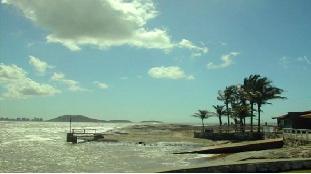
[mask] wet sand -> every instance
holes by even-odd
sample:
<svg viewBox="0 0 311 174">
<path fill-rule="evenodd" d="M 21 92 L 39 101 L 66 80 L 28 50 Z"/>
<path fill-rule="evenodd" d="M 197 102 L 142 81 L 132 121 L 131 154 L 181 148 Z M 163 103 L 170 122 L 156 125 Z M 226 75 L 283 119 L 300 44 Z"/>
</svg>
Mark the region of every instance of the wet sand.
<svg viewBox="0 0 311 174">
<path fill-rule="evenodd" d="M 197 144 L 201 146 L 210 146 L 220 144 L 229 143 L 229 141 L 215 141 L 204 139 L 193 138 L 193 133 L 196 129 L 197 131 L 201 129 L 201 127 L 197 126 L 178 124 L 143 124 L 139 125 L 135 125 L 119 129 L 112 130 L 107 133 L 112 135 L 105 136 L 108 138 L 114 139 L 118 141 L 129 142 L 137 142 L 135 143 L 141 142 L 147 144 L 161 142 L 184 142 L 193 143 Z"/>
</svg>

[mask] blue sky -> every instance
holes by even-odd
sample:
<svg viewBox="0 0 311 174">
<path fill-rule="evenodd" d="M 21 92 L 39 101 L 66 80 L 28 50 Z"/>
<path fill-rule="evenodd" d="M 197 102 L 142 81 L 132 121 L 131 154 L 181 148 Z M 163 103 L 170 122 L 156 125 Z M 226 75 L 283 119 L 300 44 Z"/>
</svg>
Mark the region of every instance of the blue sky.
<svg viewBox="0 0 311 174">
<path fill-rule="evenodd" d="M 50 118 L 65 114 L 82 114 L 95 118 L 106 119 L 127 119 L 135 121 L 148 120 L 159 120 L 173 122 L 200 122 L 190 116 L 199 109 L 212 109 L 212 105 L 221 104 L 216 98 L 218 90 L 222 90 L 228 85 L 242 83 L 243 78 L 253 74 L 260 74 L 271 79 L 276 86 L 285 90 L 284 95 L 289 99 L 279 101 L 275 100 L 272 105 L 264 105 L 263 110 L 264 121 L 272 121 L 272 117 L 291 111 L 310 110 L 311 93 L 307 91 L 311 88 L 311 31 L 311 13 L 309 9 L 311 2 L 307 0 L 292 1 L 288 0 L 260 1 L 235 0 L 231 1 L 219 0 L 137 1 L 67 1 L 28 1 L 2 0 L 0 7 L 0 115 L 4 117 L 13 117 L 22 116 Z M 217 118 L 209 121 L 216 122 Z"/>
</svg>

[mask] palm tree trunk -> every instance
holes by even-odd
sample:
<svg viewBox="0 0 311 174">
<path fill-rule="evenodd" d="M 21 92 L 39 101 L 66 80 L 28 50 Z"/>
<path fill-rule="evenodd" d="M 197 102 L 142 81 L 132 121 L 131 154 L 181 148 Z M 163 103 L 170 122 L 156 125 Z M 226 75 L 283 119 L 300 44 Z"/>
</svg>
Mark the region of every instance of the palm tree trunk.
<svg viewBox="0 0 311 174">
<path fill-rule="evenodd" d="M 258 132 L 260 132 L 260 131 L 261 122 L 260 124 L 261 120 L 260 116 L 261 110 L 260 111 L 261 105 L 259 104 L 257 104 L 258 109 L 257 113 L 258 111 Z"/>
<path fill-rule="evenodd" d="M 250 124 L 251 128 L 251 132 L 253 132 L 253 107 L 254 103 L 252 102 L 250 103 L 251 107 L 251 124 L 250 122 L 251 126 Z"/>
<path fill-rule="evenodd" d="M 218 115 L 219 119 L 219 123 L 221 127 L 222 126 L 222 122 L 221 115 Z"/>
<path fill-rule="evenodd" d="M 202 120 L 202 132 L 204 135 L 205 130 L 203 118 Z"/>
<path fill-rule="evenodd" d="M 240 115 L 240 119 L 239 117 L 240 121 L 240 131 L 243 132 L 243 119 Z"/>
<path fill-rule="evenodd" d="M 227 114 L 226 112 L 227 116 L 227 122 L 228 132 L 229 130 L 230 123 L 229 116 L 229 109 L 228 102 L 226 102 L 226 108 Z"/>
</svg>

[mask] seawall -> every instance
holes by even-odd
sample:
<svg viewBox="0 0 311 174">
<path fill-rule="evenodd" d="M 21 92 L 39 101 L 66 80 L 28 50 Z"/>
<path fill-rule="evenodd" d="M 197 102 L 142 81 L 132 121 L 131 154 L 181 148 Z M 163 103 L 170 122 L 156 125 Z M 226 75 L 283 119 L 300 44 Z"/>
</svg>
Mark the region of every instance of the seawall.
<svg viewBox="0 0 311 174">
<path fill-rule="evenodd" d="M 182 169 L 173 170 L 160 172 L 161 173 L 222 173 L 239 172 L 244 173 L 265 172 L 281 172 L 293 170 L 307 169 L 311 169 L 311 158 L 296 158 L 292 159 L 277 159 L 265 160 L 267 159 L 261 160 L 253 160 L 233 163 L 227 164 L 216 165 L 197 167 L 196 168 Z"/>
</svg>

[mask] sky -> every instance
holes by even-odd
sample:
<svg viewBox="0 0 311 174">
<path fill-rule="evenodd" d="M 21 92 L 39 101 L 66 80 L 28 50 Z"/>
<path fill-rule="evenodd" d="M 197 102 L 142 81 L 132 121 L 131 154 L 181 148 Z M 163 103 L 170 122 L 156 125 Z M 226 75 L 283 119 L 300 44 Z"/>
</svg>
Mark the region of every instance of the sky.
<svg viewBox="0 0 311 174">
<path fill-rule="evenodd" d="M 22 1 L 14 0 L 2 0 L 0 6 L 0 117 L 40 117 L 48 119 L 67 114 L 80 114 L 104 120 L 125 119 L 134 121 L 155 120 L 170 122 L 201 122 L 190 116 L 199 109 L 213 110 L 212 105 L 222 104 L 217 98 L 217 92 L 229 85 L 242 83 L 244 78 L 252 74 L 259 74 L 272 80 L 274 85 L 285 90 L 283 94 L 288 100 L 274 100 L 271 105 L 264 105 L 262 116 L 264 121 L 271 122 L 273 117 L 292 111 L 303 111 L 311 109 L 311 76 L 311 10 L 311 0 L 251 0 L 198 0 L 194 1 L 186 0 L 135 0 L 131 1 L 115 0 L 69 0 L 47 1 L 33 0 Z M 211 118 L 205 122 L 217 122 L 217 118 Z"/>
</svg>

